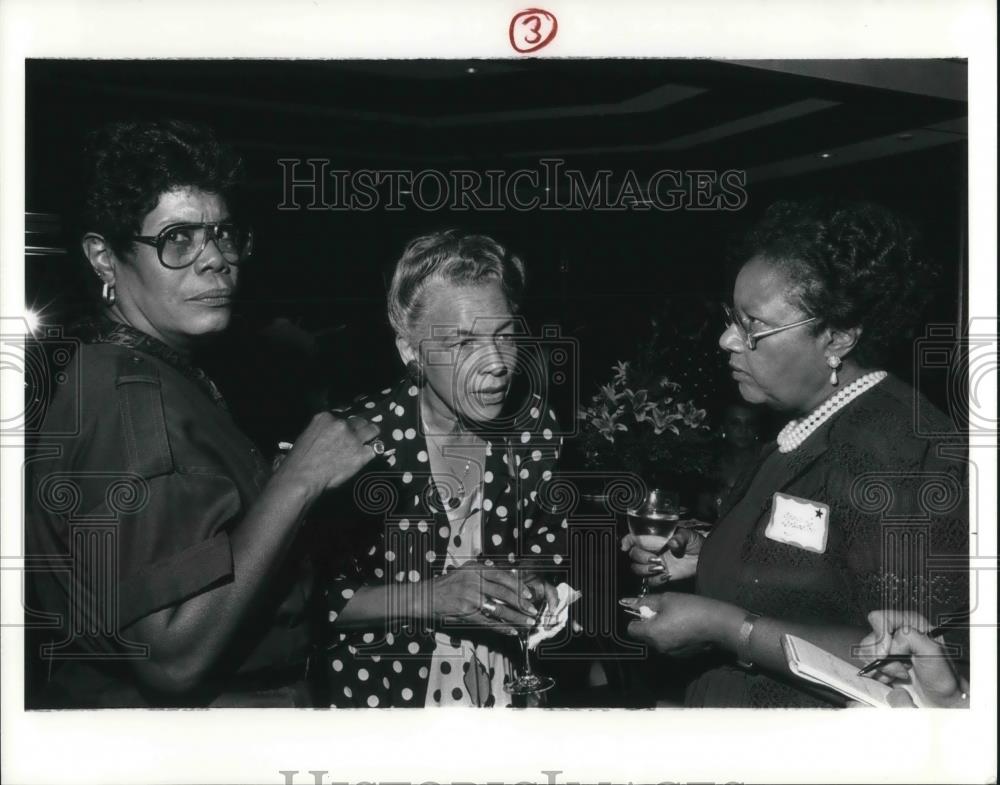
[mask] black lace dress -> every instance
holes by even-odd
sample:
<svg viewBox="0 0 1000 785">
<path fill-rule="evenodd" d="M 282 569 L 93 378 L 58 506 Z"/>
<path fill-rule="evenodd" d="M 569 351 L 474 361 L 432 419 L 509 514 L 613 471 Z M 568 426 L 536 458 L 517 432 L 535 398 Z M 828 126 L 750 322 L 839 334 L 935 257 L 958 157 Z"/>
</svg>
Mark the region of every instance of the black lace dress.
<svg viewBox="0 0 1000 785">
<path fill-rule="evenodd" d="M 738 482 L 724 505 L 722 517 L 701 551 L 697 581 L 698 592 L 774 618 L 796 623 L 867 626 L 866 613 L 879 608 L 911 609 L 938 623 L 946 615 L 968 608 L 967 448 L 963 440 L 947 437 L 956 427 L 925 400 L 917 401 L 913 389 L 890 376 L 839 411 L 794 451 L 781 455 L 773 443 L 764 449 L 759 463 Z M 742 670 L 733 663 L 708 669 L 687 688 L 687 706 L 772 707 L 815 707 L 840 705 L 812 691 L 806 683 L 763 672 Z M 818 553 L 771 539 L 765 533 L 776 492 L 829 505 L 828 534 L 824 552 Z"/>
</svg>

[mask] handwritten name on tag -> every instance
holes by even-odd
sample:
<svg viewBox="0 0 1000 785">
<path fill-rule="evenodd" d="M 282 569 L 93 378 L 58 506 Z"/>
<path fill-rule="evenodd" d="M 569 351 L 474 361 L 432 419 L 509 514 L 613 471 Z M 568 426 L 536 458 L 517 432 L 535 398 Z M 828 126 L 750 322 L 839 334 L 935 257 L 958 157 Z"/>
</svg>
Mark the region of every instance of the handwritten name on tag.
<svg viewBox="0 0 1000 785">
<path fill-rule="evenodd" d="M 817 553 L 825 553 L 829 527 L 829 506 L 823 503 L 800 498 L 778 492 L 774 494 L 770 519 L 765 530 L 765 536 L 772 540 Z"/>
</svg>

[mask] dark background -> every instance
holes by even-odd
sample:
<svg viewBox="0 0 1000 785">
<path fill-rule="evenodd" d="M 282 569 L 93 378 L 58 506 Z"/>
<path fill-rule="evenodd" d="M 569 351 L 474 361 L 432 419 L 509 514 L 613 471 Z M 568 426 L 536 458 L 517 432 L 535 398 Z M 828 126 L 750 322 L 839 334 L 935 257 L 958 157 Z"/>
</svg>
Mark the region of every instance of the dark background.
<svg viewBox="0 0 1000 785">
<path fill-rule="evenodd" d="M 703 327 L 703 339 L 672 355 L 670 371 L 713 409 L 732 392 L 722 353 L 712 347 L 722 327 L 713 303 L 730 298 L 729 244 L 776 198 L 823 194 L 865 198 L 899 209 L 917 222 L 944 274 L 927 319 L 932 323 L 961 324 L 966 251 L 966 66 L 960 61 L 812 61 L 735 63 L 704 60 L 522 60 L 503 61 L 27 61 L 27 300 L 52 324 L 67 324 L 94 304 L 98 283 L 77 252 L 73 216 L 79 196 L 80 150 L 85 132 L 114 119 L 174 117 L 208 123 L 246 155 L 251 175 L 257 253 L 244 270 L 236 330 L 207 359 L 257 439 L 291 438 L 312 404 L 302 401 L 302 390 L 328 390 L 339 399 L 387 386 L 401 371 L 385 314 L 385 282 L 407 239 L 447 225 L 487 232 L 523 255 L 530 281 L 525 314 L 534 328 L 553 324 L 578 346 L 580 389 L 585 396 L 609 379 L 612 362 L 630 357 L 650 332 L 650 319 L 691 332 Z M 738 212 L 649 209 L 473 212 L 425 211 L 410 204 L 404 211 L 282 211 L 281 158 L 329 158 L 331 169 L 539 169 L 541 158 L 558 158 L 586 173 L 609 168 L 615 184 L 631 169 L 642 182 L 659 169 L 747 170 L 748 207 Z M 562 421 L 571 423 L 578 395 L 568 387 L 552 391 Z M 309 335 L 298 352 L 277 319 L 286 319 Z M 912 377 L 912 350 L 906 349 L 892 365 L 905 379 Z M 923 386 L 929 397 L 943 405 L 945 390 Z"/>
</svg>

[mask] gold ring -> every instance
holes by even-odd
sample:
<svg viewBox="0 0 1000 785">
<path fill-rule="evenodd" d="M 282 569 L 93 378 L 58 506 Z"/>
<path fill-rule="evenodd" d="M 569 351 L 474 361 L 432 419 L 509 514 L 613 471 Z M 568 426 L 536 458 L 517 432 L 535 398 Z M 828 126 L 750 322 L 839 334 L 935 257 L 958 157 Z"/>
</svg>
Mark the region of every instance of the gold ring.
<svg viewBox="0 0 1000 785">
<path fill-rule="evenodd" d="M 498 608 L 497 604 L 489 600 L 484 600 L 481 605 L 481 611 L 484 616 L 493 616 L 497 612 Z"/>
</svg>

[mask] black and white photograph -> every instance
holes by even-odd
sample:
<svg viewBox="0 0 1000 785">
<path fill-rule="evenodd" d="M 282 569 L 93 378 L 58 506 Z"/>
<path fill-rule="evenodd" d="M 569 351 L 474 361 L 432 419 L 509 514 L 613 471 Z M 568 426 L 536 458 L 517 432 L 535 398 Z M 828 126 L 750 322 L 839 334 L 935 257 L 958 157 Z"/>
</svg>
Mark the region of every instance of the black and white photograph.
<svg viewBox="0 0 1000 785">
<path fill-rule="evenodd" d="M 52 3 L 62 20 L 13 2 L 1 18 L 3 39 L 58 24 L 58 46 L 28 36 L 3 60 L 3 701 L 5 782 L 996 781 L 996 12 L 982 3 L 893 3 L 867 18 L 864 3 L 841 6 L 857 14 L 859 49 L 724 45 L 693 51 L 652 43 L 635 29 L 668 10 L 636 4 L 617 36 L 608 8 L 493 4 L 468 24 L 468 45 L 455 4 L 361 10 L 292 2 L 285 15 L 273 6 Z M 802 25 L 780 20 L 777 6 L 700 7 L 698 48 L 726 16 L 793 42 Z M 912 47 L 875 33 L 908 13 Z M 105 30 L 114 46 L 87 41 L 85 31 Z M 394 48 L 409 24 L 420 43 Z M 814 5 L 815 22 L 829 18 L 833 4 Z"/>
</svg>

